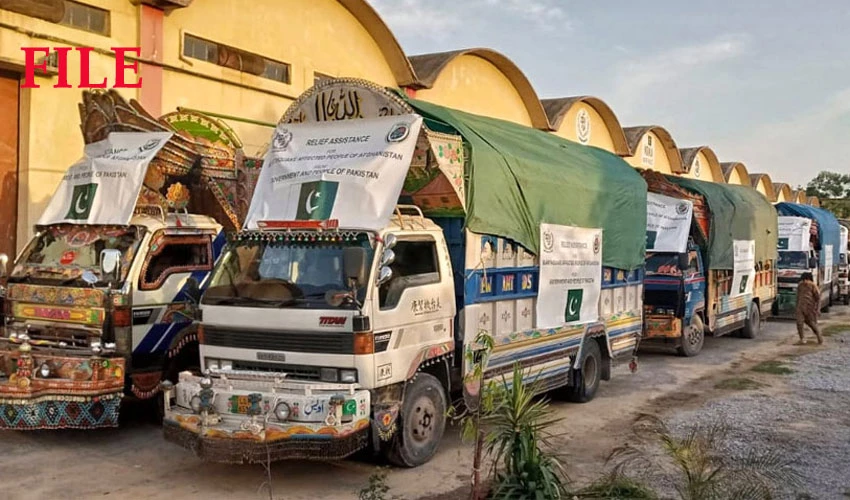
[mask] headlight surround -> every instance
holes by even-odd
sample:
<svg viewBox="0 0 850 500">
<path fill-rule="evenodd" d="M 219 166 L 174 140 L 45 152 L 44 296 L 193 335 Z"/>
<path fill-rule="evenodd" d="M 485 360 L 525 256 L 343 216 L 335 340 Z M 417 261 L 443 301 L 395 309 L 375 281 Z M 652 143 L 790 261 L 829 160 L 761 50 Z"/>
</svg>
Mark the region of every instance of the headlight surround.
<svg viewBox="0 0 850 500">
<path fill-rule="evenodd" d="M 221 370 L 232 370 L 233 368 L 233 361 L 231 360 L 220 360 L 219 362 L 219 366 Z"/>
<path fill-rule="evenodd" d="M 206 358 L 205 361 L 205 368 L 208 369 L 220 369 L 221 367 L 221 362 L 219 359 L 211 358 Z"/>
<path fill-rule="evenodd" d="M 276 406 L 274 410 L 274 414 L 278 421 L 285 422 L 289 417 L 291 413 L 291 410 L 289 406 L 286 402 L 279 402 Z"/>
<path fill-rule="evenodd" d="M 343 369 L 339 371 L 340 376 L 339 380 L 344 383 L 357 383 L 357 370 L 347 369 Z"/>
</svg>

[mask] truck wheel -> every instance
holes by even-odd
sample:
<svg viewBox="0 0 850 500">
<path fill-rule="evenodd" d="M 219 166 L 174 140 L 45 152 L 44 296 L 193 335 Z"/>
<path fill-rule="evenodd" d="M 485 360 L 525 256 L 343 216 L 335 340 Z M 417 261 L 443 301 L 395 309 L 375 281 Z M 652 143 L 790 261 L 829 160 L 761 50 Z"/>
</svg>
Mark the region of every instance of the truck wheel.
<svg viewBox="0 0 850 500">
<path fill-rule="evenodd" d="M 742 337 L 744 338 L 753 339 L 757 337 L 761 330 L 761 326 L 760 311 L 756 303 L 752 303 L 749 317 L 745 324 L 744 328 L 742 330 Z"/>
<path fill-rule="evenodd" d="M 830 290 L 829 294 L 829 298 L 827 304 L 823 307 L 822 312 L 827 313 L 829 313 L 831 308 L 832 302 L 832 291 Z"/>
<path fill-rule="evenodd" d="M 850 305 L 850 294 L 845 294 L 843 297 L 843 304 L 846 305 Z"/>
<path fill-rule="evenodd" d="M 568 387 L 564 388 L 566 399 L 571 402 L 578 403 L 586 403 L 593 399 L 597 391 L 600 384 L 602 369 L 602 357 L 599 345 L 595 339 L 587 339 L 583 345 L 582 356 L 580 363 L 580 372 L 577 377 L 578 381 L 578 385 Z"/>
<path fill-rule="evenodd" d="M 695 314 L 691 319 L 690 324 L 683 334 L 680 347 L 678 349 L 679 354 L 686 357 L 693 357 L 699 354 L 704 344 L 705 334 L 705 329 L 704 324 L 700 316 Z"/>
<path fill-rule="evenodd" d="M 428 462 L 435 454 L 445 429 L 447 405 L 447 398 L 443 387 L 437 378 L 429 374 L 419 372 L 406 389 L 399 419 L 400 426 L 385 452 L 387 460 L 395 466 L 413 468 Z"/>
</svg>

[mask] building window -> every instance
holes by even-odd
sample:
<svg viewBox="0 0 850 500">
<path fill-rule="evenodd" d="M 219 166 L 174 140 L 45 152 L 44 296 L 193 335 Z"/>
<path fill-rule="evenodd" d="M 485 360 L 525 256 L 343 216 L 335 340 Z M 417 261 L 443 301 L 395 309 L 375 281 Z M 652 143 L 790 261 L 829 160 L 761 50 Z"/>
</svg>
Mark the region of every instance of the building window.
<svg viewBox="0 0 850 500">
<path fill-rule="evenodd" d="M 334 77 L 329 75 L 317 72 L 314 72 L 314 85 L 317 85 L 325 81 L 329 80 L 334 79 Z"/>
<path fill-rule="evenodd" d="M 289 70 L 289 66 L 288 64 L 266 59 L 264 59 L 265 67 L 261 77 L 287 84 L 290 82 Z"/>
<path fill-rule="evenodd" d="M 184 56 L 209 62 L 215 64 L 218 62 L 218 55 L 217 44 L 187 34 L 184 35 L 183 52 Z"/>
<path fill-rule="evenodd" d="M 290 75 L 290 64 L 266 58 L 262 56 L 222 44 L 205 40 L 189 34 L 184 34 L 183 41 L 183 56 L 204 61 L 279 82 L 289 84 L 291 80 Z"/>
<path fill-rule="evenodd" d="M 73 1 L 65 0 L 64 5 L 64 16 L 59 24 L 106 36 L 110 36 L 110 15 L 109 11 Z"/>
</svg>

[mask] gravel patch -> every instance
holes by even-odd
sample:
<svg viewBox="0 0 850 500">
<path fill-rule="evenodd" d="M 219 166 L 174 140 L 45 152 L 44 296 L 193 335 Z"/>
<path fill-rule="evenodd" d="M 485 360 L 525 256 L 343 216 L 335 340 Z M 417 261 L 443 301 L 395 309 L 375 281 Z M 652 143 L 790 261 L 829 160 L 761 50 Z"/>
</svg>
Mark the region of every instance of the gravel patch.
<svg viewBox="0 0 850 500">
<path fill-rule="evenodd" d="M 786 375 L 765 375 L 778 386 L 786 382 L 786 389 L 769 394 L 747 391 L 710 401 L 698 410 L 675 412 L 664 421 L 675 436 L 683 436 L 695 425 L 710 426 L 721 421 L 728 430 L 721 447 L 728 457 L 740 458 L 752 453 L 777 453 L 785 456 L 802 479 L 802 486 L 795 488 L 786 487 L 778 494 L 781 499 L 847 499 L 850 495 L 850 333 L 828 338 L 831 349 L 794 358 L 783 362 L 794 372 Z M 670 482 L 653 471 L 638 471 L 644 481 L 650 481 L 661 495 L 673 497 L 674 491 Z M 656 449 L 651 452 L 656 459 L 661 450 Z"/>
</svg>

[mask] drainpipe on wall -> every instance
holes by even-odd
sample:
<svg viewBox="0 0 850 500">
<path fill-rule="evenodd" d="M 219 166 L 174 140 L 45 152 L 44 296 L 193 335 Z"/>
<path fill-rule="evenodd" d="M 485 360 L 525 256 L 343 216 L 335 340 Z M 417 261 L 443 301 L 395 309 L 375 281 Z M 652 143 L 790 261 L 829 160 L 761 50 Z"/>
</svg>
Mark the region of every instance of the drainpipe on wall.
<svg viewBox="0 0 850 500">
<path fill-rule="evenodd" d="M 163 62 L 163 26 L 164 12 L 154 7 L 143 4 L 139 6 L 140 12 L 139 34 L 140 54 L 141 58 L 161 63 Z M 157 65 L 140 63 L 139 74 L 143 84 L 139 90 L 139 100 L 144 109 L 156 117 L 162 116 L 163 68 Z"/>
</svg>

